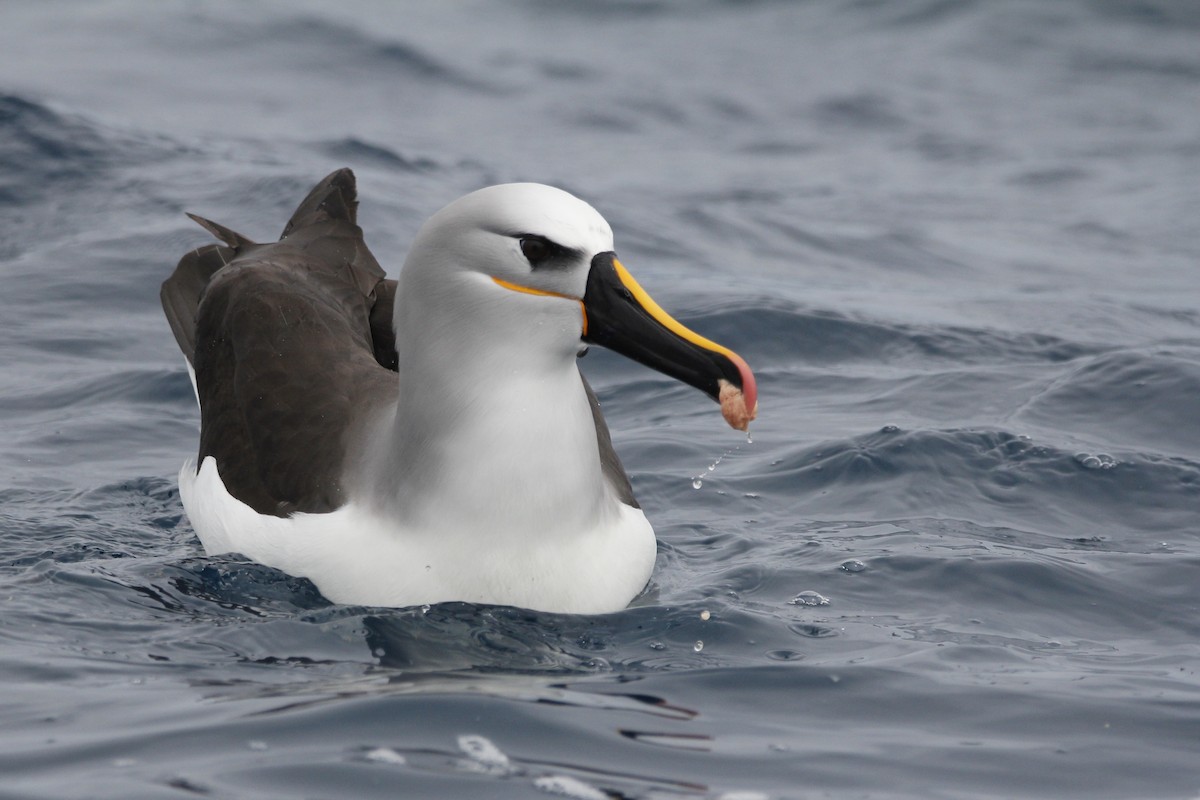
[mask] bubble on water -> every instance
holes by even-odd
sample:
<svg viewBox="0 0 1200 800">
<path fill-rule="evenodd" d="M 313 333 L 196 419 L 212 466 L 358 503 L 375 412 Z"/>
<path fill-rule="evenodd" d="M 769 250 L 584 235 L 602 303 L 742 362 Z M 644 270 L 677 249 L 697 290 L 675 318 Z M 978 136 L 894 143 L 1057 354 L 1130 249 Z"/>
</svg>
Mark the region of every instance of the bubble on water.
<svg viewBox="0 0 1200 800">
<path fill-rule="evenodd" d="M 484 771 L 495 774 L 506 774 L 511 770 L 510 759 L 495 744 L 485 737 L 478 735 L 462 735 L 457 738 L 458 747 L 470 760 L 470 768 L 480 768 Z"/>
<path fill-rule="evenodd" d="M 654 641 L 649 644 L 650 649 L 657 651 L 661 651 L 665 649 L 665 644 L 660 641 Z"/>
<path fill-rule="evenodd" d="M 840 565 L 840 569 L 845 572 L 852 573 L 856 573 L 864 571 L 867 567 L 863 561 L 855 559 L 851 559 L 846 561 L 845 561 Z"/>
<path fill-rule="evenodd" d="M 697 640 L 693 646 L 693 650 L 698 653 L 702 651 L 704 647 L 704 644 L 702 640 Z"/>
<path fill-rule="evenodd" d="M 406 761 L 405 757 L 394 749 L 385 747 L 379 747 L 367 751 L 364 755 L 365 759 L 373 762 L 394 765 L 405 765 Z"/>
<path fill-rule="evenodd" d="M 1093 454 L 1083 453 L 1079 453 L 1074 456 L 1075 461 L 1086 469 L 1095 470 L 1104 470 L 1111 469 L 1118 465 L 1120 462 L 1110 455 L 1103 453 Z"/>
<path fill-rule="evenodd" d="M 900 431 L 899 427 L 895 425 L 889 424 L 881 428 L 879 432 L 889 434 L 896 433 Z"/>
<path fill-rule="evenodd" d="M 829 605 L 830 601 L 825 597 L 814 591 L 807 590 L 799 593 L 790 601 L 790 604 L 801 606 L 822 606 Z"/>
<path fill-rule="evenodd" d="M 533 782 L 535 788 L 548 794 L 581 800 L 607 800 L 610 795 L 588 784 L 573 777 L 564 775 L 547 775 L 536 778 Z"/>
</svg>

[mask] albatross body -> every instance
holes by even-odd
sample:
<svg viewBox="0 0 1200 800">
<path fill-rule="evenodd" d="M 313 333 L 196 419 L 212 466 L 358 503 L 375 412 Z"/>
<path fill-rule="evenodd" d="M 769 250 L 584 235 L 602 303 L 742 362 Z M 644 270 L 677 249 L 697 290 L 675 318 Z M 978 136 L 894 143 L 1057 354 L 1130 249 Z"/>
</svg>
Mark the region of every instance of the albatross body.
<svg viewBox="0 0 1200 800">
<path fill-rule="evenodd" d="M 575 363 L 587 343 L 604 345 L 701 389 L 720 402 L 726 421 L 743 430 L 756 413 L 755 379 L 740 357 L 684 328 L 655 305 L 614 256 L 611 228 L 592 207 L 562 190 L 535 184 L 498 185 L 469 194 L 435 214 L 419 231 L 397 282 L 386 279 L 357 227 L 354 176 L 343 169 L 323 180 L 300 205 L 277 243 L 259 244 L 215 223 L 195 218 L 224 242 L 188 253 L 162 288 L 163 306 L 195 381 L 201 412 L 200 457 L 180 470 L 181 501 L 208 554 L 235 552 L 311 581 L 333 602 L 397 607 L 456 600 L 578 613 L 620 610 L 643 589 L 657 554 L 654 533 L 634 497 L 593 393 Z"/>
</svg>

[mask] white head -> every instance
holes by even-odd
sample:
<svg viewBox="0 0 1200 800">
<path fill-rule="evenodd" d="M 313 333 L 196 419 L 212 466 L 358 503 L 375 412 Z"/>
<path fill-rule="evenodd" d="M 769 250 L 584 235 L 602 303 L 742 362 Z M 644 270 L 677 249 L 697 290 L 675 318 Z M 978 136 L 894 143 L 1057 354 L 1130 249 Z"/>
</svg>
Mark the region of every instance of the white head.
<svg viewBox="0 0 1200 800">
<path fill-rule="evenodd" d="M 578 349 L 584 318 L 581 304 L 593 256 L 614 249 L 611 227 L 594 208 L 565 191 L 540 184 L 518 183 L 488 187 L 463 196 L 432 216 L 419 231 L 399 279 L 395 320 L 399 346 L 403 335 L 421 330 L 422 347 L 479 349 L 478 335 L 487 335 L 490 356 L 499 356 L 508 342 L 528 358 L 542 352 L 573 356 Z M 446 351 L 437 357 L 464 357 Z"/>
</svg>

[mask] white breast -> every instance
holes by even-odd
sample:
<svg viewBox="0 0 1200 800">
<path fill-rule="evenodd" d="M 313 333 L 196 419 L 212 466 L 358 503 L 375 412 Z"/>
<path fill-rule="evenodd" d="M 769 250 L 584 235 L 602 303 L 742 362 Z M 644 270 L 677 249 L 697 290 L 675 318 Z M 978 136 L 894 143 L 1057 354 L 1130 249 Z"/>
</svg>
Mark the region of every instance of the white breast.
<svg viewBox="0 0 1200 800">
<path fill-rule="evenodd" d="M 290 574 L 309 578 L 327 599 L 340 603 L 398 607 L 455 600 L 573 613 L 601 613 L 619 610 L 646 585 L 654 566 L 656 546 L 653 530 L 641 511 L 618 502 L 588 530 L 533 531 L 515 548 L 511 536 L 490 537 L 487 529 L 406 530 L 360 504 L 351 503 L 329 514 L 296 514 L 288 519 L 259 514 L 229 494 L 220 478 L 214 458 L 208 456 L 197 473 L 192 462 L 184 465 L 179 480 L 182 503 L 208 555 L 237 553 Z"/>
</svg>

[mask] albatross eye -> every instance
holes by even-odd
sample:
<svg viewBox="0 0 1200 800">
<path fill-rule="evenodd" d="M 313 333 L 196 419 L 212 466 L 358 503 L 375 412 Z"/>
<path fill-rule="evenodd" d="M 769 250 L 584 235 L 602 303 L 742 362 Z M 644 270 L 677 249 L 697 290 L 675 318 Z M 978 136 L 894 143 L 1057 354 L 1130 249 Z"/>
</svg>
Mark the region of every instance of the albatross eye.
<svg viewBox="0 0 1200 800">
<path fill-rule="evenodd" d="M 520 238 L 519 243 L 523 253 L 534 268 L 544 265 L 547 261 L 555 255 L 555 246 L 543 236 L 527 235 Z"/>
<path fill-rule="evenodd" d="M 522 252 L 534 270 L 545 269 L 568 269 L 579 263 L 583 255 L 582 251 L 565 246 L 555 242 L 542 235 L 525 233 L 513 235 L 518 241 Z"/>
</svg>

